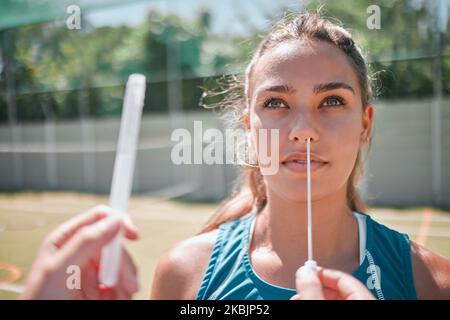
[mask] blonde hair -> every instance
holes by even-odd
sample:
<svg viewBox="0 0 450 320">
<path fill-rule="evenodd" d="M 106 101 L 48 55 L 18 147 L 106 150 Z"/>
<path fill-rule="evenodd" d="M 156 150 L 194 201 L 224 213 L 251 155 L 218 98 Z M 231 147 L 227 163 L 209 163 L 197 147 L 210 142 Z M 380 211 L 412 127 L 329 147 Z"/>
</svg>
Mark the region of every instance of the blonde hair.
<svg viewBox="0 0 450 320">
<path fill-rule="evenodd" d="M 276 25 L 261 42 L 247 68 L 243 79 L 233 78 L 226 84 L 227 89 L 219 93 L 227 96 L 218 104 L 224 112 L 227 127 L 244 128 L 244 118 L 249 102 L 248 91 L 249 83 L 254 67 L 261 56 L 268 50 L 284 42 L 304 39 L 324 41 L 340 48 L 347 56 L 357 76 L 360 87 L 363 110 L 365 110 L 372 98 L 371 81 L 361 49 L 356 45 L 351 36 L 344 28 L 322 17 L 317 13 L 304 13 L 296 16 L 288 15 Z M 259 168 L 244 166 L 229 197 L 222 202 L 216 212 L 203 228 L 200 233 L 211 231 L 215 229 L 223 223 L 243 216 L 255 209 L 259 211 L 266 205 L 267 197 L 263 177 Z M 349 178 L 346 197 L 349 208 L 354 211 L 367 211 L 367 206 L 359 194 L 357 188 L 359 181 L 363 174 L 363 152 L 360 150 Z M 371 137 L 369 137 L 369 150 L 371 143 Z"/>
</svg>

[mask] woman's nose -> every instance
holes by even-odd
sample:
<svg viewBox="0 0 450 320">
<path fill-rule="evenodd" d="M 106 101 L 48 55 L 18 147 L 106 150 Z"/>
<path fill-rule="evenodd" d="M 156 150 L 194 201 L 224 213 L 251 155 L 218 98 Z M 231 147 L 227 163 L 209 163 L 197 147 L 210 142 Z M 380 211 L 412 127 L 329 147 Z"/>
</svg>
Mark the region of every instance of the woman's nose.
<svg viewBox="0 0 450 320">
<path fill-rule="evenodd" d="M 294 118 L 290 127 L 289 140 L 293 142 L 306 142 L 308 138 L 311 138 L 311 142 L 314 142 L 318 140 L 318 134 L 314 124 L 312 120 L 308 115 L 303 114 Z"/>
</svg>

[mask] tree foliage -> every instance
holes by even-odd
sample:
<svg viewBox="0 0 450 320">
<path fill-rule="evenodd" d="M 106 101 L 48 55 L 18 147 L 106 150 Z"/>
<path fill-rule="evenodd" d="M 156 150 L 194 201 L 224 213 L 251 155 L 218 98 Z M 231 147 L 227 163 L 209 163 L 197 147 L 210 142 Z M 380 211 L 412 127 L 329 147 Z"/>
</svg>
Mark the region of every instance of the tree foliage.
<svg viewBox="0 0 450 320">
<path fill-rule="evenodd" d="M 173 82 L 178 82 L 182 95 L 182 110 L 197 109 L 202 85 L 210 82 L 205 80 L 229 73 L 243 72 L 245 65 L 261 37 L 267 30 L 252 30 L 251 34 L 227 36 L 213 32 L 211 27 L 215 18 L 208 9 L 201 9 L 194 19 L 186 19 L 173 13 L 164 14 L 156 10 L 150 11 L 144 23 L 135 27 L 123 26 L 95 28 L 84 20 L 82 30 L 68 30 L 63 21 L 59 21 L 26 25 L 0 31 L 1 52 L 0 86 L 0 123 L 8 120 L 8 106 L 13 99 L 17 121 L 29 121 L 50 118 L 56 120 L 83 117 L 116 116 L 120 114 L 125 81 L 130 73 L 138 72 L 146 74 L 149 84 L 144 112 L 166 112 L 168 108 L 168 86 Z M 433 95 L 433 83 L 437 59 L 441 59 L 443 94 L 450 94 L 449 32 L 437 32 L 435 23 L 438 12 L 435 6 L 436 1 L 386 0 L 377 2 L 381 9 L 381 29 L 372 31 L 367 26 L 369 0 L 347 0 L 343 1 L 326 1 L 323 11 L 326 15 L 338 20 L 352 32 L 365 49 L 373 73 L 377 75 L 378 90 L 382 98 L 429 97 Z M 309 6 L 312 10 L 321 5 L 324 1 L 312 1 Z"/>
</svg>

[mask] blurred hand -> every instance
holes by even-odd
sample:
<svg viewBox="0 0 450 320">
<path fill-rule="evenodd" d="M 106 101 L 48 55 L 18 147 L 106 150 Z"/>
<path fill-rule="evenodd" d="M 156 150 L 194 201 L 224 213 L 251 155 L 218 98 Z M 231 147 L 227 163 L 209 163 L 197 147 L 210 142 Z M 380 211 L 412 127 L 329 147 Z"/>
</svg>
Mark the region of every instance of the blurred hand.
<svg viewBox="0 0 450 320">
<path fill-rule="evenodd" d="M 116 287 L 105 289 L 100 286 L 98 275 L 100 255 L 102 247 L 108 243 L 122 229 L 126 238 L 133 240 L 138 239 L 138 231 L 127 215 L 124 219 L 111 215 L 111 207 L 100 205 L 86 211 L 69 220 L 48 235 L 43 242 L 29 274 L 25 290 L 19 299 L 129 299 L 138 291 L 137 274 L 136 268 L 131 258 L 124 248 L 119 271 L 119 279 Z M 67 284 L 68 279 L 71 275 L 69 266 L 79 267 L 80 273 L 80 289 L 70 288 Z"/>
<path fill-rule="evenodd" d="M 330 269 L 318 268 L 316 272 L 309 268 L 301 267 L 296 274 L 296 288 L 298 293 L 291 298 L 291 300 L 374 300 L 373 296 L 367 288 L 358 280 L 349 274 L 339 271 Z"/>
</svg>

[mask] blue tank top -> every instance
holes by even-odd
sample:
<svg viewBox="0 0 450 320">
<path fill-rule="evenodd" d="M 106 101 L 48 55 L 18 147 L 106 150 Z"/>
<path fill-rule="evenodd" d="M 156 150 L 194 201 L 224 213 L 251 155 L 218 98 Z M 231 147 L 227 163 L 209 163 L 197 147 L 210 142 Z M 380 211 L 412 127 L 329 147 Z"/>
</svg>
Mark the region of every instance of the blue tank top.
<svg viewBox="0 0 450 320">
<path fill-rule="evenodd" d="M 296 290 L 271 284 L 259 277 L 254 270 L 251 264 L 248 249 L 253 230 L 256 214 L 252 213 L 239 219 L 227 222 L 221 225 L 211 254 L 210 259 L 196 298 L 200 300 L 287 300 L 296 294 Z M 402 234 L 376 222 L 368 215 L 357 212 L 353 212 L 358 221 L 360 245 L 360 265 L 352 275 L 364 284 L 377 299 L 382 300 L 416 300 L 416 294 L 413 277 L 409 238 L 406 234 Z"/>
</svg>

